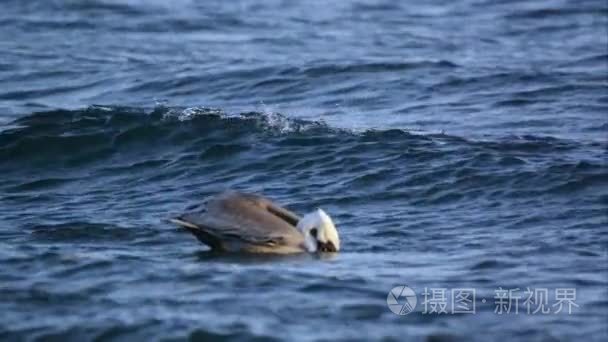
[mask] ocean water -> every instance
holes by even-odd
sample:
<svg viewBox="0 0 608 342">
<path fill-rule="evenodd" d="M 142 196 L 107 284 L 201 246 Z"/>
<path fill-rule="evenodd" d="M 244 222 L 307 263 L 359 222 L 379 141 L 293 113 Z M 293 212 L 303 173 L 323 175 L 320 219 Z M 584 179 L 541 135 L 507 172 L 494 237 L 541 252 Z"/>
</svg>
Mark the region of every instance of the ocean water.
<svg viewBox="0 0 608 342">
<path fill-rule="evenodd" d="M 386 1 L 237 1 L 75 0 L 29 1 L 3 0 L 0 18 L 0 341 L 41 340 L 73 341 L 194 340 L 384 341 L 522 340 L 531 341 L 608 340 L 608 3 L 604 1 L 509 1 L 481 0 L 412 2 Z M 333 217 L 341 234 L 342 251 L 335 255 L 254 256 L 213 254 L 186 232 L 168 223 L 167 219 L 227 188 L 263 194 L 301 214 L 321 206 Z M 396 302 L 391 302 L 391 288 L 407 285 L 416 295 L 416 305 L 396 291 Z M 470 302 L 459 302 L 458 294 L 475 292 Z M 405 302 L 415 307 L 395 315 Z M 501 296 L 510 289 L 508 304 Z"/>
</svg>

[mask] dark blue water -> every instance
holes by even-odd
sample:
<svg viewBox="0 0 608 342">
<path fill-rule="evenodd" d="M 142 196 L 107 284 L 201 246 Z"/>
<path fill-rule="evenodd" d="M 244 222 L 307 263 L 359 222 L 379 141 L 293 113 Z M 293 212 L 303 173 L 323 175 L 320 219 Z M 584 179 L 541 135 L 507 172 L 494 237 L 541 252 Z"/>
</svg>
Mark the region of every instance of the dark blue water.
<svg viewBox="0 0 608 342">
<path fill-rule="evenodd" d="M 470 340 L 608 340 L 608 154 L 608 3 L 604 1 L 435 1 L 420 3 L 389 1 L 100 1 L 8 1 L 1 2 L 0 20 L 0 340 L 254 340 Z M 332 257 L 215 255 L 165 219 L 225 188 L 262 193 L 302 214 L 319 205 L 332 215 L 340 231 L 343 251 Z M 388 291 L 401 284 L 411 287 L 419 302 L 412 314 L 394 315 L 387 305 Z M 475 313 L 452 313 L 451 289 L 475 288 Z M 423 306 L 425 288 L 447 290 L 447 314 L 430 313 Z M 547 312 L 526 313 L 525 290 L 547 290 Z M 518 289 L 522 299 L 507 313 L 497 313 L 499 289 Z M 577 291 L 572 312 L 557 312 L 556 292 L 563 288 Z"/>
</svg>

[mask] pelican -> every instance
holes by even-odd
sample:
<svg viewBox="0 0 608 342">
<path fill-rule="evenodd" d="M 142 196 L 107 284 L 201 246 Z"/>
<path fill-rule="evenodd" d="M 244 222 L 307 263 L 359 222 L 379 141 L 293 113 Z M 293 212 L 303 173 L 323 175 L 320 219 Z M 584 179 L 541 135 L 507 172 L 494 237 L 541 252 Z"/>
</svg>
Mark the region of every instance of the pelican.
<svg viewBox="0 0 608 342">
<path fill-rule="evenodd" d="M 187 229 L 200 241 L 214 250 L 233 252 L 278 253 L 283 254 L 305 252 L 313 253 L 320 252 L 338 252 L 340 248 L 340 242 L 338 233 L 332 220 L 323 210 L 319 208 L 301 218 L 297 215 L 266 198 L 258 195 L 229 191 L 212 197 L 205 203 L 199 206 L 193 211 L 172 219 L 172 222 Z"/>
</svg>

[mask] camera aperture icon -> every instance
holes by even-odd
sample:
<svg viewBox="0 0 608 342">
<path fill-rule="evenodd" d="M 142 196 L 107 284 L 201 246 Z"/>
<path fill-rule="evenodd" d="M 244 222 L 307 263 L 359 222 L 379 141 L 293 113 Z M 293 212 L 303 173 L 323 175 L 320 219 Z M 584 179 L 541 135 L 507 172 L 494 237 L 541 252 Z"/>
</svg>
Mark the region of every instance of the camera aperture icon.
<svg viewBox="0 0 608 342">
<path fill-rule="evenodd" d="M 416 294 L 410 287 L 406 286 L 397 286 L 390 290 L 387 296 L 387 304 L 390 310 L 394 313 L 398 315 L 406 315 L 413 311 L 417 304 L 417 298 Z"/>
</svg>

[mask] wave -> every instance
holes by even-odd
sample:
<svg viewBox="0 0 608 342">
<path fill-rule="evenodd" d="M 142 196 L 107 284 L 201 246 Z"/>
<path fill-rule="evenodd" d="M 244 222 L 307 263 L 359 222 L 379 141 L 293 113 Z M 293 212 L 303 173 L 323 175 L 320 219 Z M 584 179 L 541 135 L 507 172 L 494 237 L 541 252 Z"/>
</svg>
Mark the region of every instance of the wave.
<svg viewBox="0 0 608 342">
<path fill-rule="evenodd" d="M 121 148 L 145 148 L 162 144 L 166 146 L 185 147 L 189 144 L 206 141 L 207 153 L 212 157 L 246 150 L 252 139 L 282 138 L 273 142 L 281 146 L 317 145 L 322 147 L 324 143 L 341 141 L 353 143 L 354 152 L 366 152 L 373 142 L 384 143 L 383 147 L 392 147 L 396 144 L 402 144 L 404 148 L 429 145 L 465 146 L 489 151 L 530 152 L 552 152 L 585 149 L 601 150 L 601 143 L 584 142 L 533 135 L 494 137 L 486 140 L 472 139 L 440 133 L 403 129 L 375 129 L 357 130 L 332 127 L 323 121 L 308 120 L 293 118 L 275 112 L 257 112 L 227 113 L 220 109 L 200 107 L 183 108 L 158 106 L 150 111 L 142 108 L 110 106 L 93 106 L 80 110 L 57 110 L 33 113 L 11 122 L 0 131 L 0 160 L 18 160 L 44 158 L 60 158 L 67 155 L 78 154 L 85 158 L 101 157 Z"/>
<path fill-rule="evenodd" d="M 4 199 L 14 201 L 28 200 L 34 203 L 42 199 L 21 194 L 52 192 L 86 182 L 91 176 L 116 184 L 172 182 L 185 185 L 200 177 L 203 185 L 248 182 L 255 184 L 270 184 L 277 181 L 298 183 L 308 178 L 308 186 L 327 188 L 338 186 L 365 193 L 365 200 L 378 202 L 406 199 L 417 205 L 447 204 L 478 197 L 517 198 L 523 196 L 537 197 L 542 195 L 567 196 L 607 186 L 604 145 L 596 142 L 577 141 L 534 135 L 491 137 L 482 140 L 445 134 L 401 129 L 371 130 L 351 130 L 333 127 L 324 122 L 291 118 L 279 113 L 249 112 L 234 114 L 211 108 L 180 108 L 158 107 L 151 110 L 128 107 L 93 106 L 82 110 L 58 110 L 31 114 L 12 122 L 0 135 L 0 171 L 6 176 L 0 185 L 7 193 Z M 361 201 L 360 194 L 350 198 L 326 197 L 328 203 Z"/>
<path fill-rule="evenodd" d="M 186 108 L 158 106 L 151 110 L 135 107 L 94 105 L 80 110 L 65 110 L 61 109 L 32 113 L 19 118 L 0 127 L 0 148 L 4 146 L 15 139 L 38 136 L 59 137 L 87 136 L 87 134 L 120 132 L 126 137 L 131 129 L 146 128 L 193 129 L 208 133 L 214 130 L 242 129 L 244 131 L 282 135 L 305 133 L 323 134 L 355 135 L 369 139 L 378 139 L 415 136 L 422 138 L 423 136 L 441 138 L 452 141 L 469 141 L 473 143 L 477 140 L 442 133 L 404 128 L 376 129 L 348 129 L 330 126 L 322 120 L 309 120 L 290 117 L 278 112 L 252 112 L 229 113 L 217 108 L 199 107 L 190 107 Z M 576 144 L 575 141 L 547 136 L 524 135 L 500 137 L 497 139 L 534 142 L 542 143 L 547 142 L 564 143 L 568 145 Z M 141 129 L 142 136 L 150 133 Z M 189 126 L 179 125 L 188 122 Z"/>
</svg>

